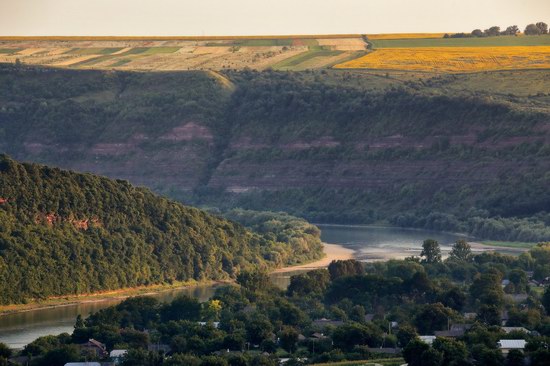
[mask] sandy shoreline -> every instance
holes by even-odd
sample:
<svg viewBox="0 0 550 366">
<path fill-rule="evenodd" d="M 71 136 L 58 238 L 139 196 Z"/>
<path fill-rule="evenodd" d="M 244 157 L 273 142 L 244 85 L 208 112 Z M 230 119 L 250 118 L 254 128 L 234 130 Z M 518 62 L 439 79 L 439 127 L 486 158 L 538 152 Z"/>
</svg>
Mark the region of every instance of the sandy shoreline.
<svg viewBox="0 0 550 366">
<path fill-rule="evenodd" d="M 284 273 L 291 272 L 299 270 L 308 270 L 322 268 L 327 267 L 332 261 L 337 260 L 343 260 L 350 259 L 354 258 L 354 251 L 337 244 L 333 244 L 323 243 L 324 249 L 325 257 L 317 261 L 310 263 L 301 265 L 291 266 L 280 268 L 271 273 Z"/>
</svg>

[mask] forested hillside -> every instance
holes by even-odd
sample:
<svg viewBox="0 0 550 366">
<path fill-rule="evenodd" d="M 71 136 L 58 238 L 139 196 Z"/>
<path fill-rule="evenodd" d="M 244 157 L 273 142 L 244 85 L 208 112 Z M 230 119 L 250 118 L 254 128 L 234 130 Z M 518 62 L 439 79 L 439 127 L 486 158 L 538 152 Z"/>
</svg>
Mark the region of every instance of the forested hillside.
<svg viewBox="0 0 550 366">
<path fill-rule="evenodd" d="M 383 222 L 398 225 L 467 232 L 479 237 L 506 240 L 541 241 L 550 239 L 550 175 L 550 96 L 547 90 L 549 71 L 516 71 L 443 76 L 407 73 L 376 73 L 336 70 L 294 73 L 278 72 L 227 71 L 216 74 L 204 72 L 136 73 L 63 70 L 4 66 L 0 68 L 0 148 L 14 157 L 129 180 L 184 202 L 211 207 L 285 211 L 318 222 L 347 223 Z"/>
<path fill-rule="evenodd" d="M 154 284 L 172 283 L 179 281 L 229 279 L 248 267 L 266 268 L 320 258 L 322 252 L 318 230 L 299 219 L 284 228 L 293 235 L 284 237 L 281 231 L 254 233 L 240 225 L 155 195 L 146 188 L 138 188 L 121 179 L 116 181 L 89 174 L 79 174 L 34 164 L 21 164 L 0 154 L 0 304 L 18 303 L 53 296 L 90 293 L 99 291 Z M 277 218 L 270 216 L 259 219 L 266 221 L 271 220 L 276 227 Z"/>
</svg>

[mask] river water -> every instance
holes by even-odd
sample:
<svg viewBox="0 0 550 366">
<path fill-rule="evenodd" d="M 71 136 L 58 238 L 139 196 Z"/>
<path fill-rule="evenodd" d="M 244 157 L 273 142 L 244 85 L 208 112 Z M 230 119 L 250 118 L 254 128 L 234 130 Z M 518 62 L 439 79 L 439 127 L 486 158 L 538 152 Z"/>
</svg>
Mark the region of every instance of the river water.
<svg viewBox="0 0 550 366">
<path fill-rule="evenodd" d="M 428 231 L 383 227 L 357 226 L 320 225 L 322 232 L 322 240 L 327 243 L 340 244 L 351 249 L 355 250 L 357 258 L 361 260 L 378 260 L 390 257 L 403 257 L 420 254 L 422 241 L 427 238 L 432 238 L 439 241 L 444 252 L 458 239 L 463 237 L 453 234 Z M 78 313 L 84 316 L 104 308 L 118 303 L 122 300 L 113 299 L 104 301 L 85 303 L 54 308 L 40 309 L 31 311 L 0 316 L 0 341 L 13 348 L 21 348 L 41 336 L 66 332 L 71 333 Z M 209 285 L 168 291 L 151 295 L 162 301 L 169 301 L 180 294 L 185 293 L 204 301 L 213 295 L 216 286 Z M 283 288 L 288 284 L 291 273 L 273 274 L 272 279 L 276 285 Z"/>
</svg>

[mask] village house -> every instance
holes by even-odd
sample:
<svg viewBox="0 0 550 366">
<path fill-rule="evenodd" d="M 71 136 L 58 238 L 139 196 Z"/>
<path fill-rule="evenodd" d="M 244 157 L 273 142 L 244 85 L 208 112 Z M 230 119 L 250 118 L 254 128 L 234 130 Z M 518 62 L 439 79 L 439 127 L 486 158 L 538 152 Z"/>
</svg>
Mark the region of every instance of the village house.
<svg viewBox="0 0 550 366">
<path fill-rule="evenodd" d="M 507 354 L 510 350 L 524 350 L 526 343 L 526 341 L 522 339 L 514 339 L 510 340 L 508 339 L 504 340 L 504 339 L 498 341 L 498 347 L 501 351 L 503 354 Z"/>
<path fill-rule="evenodd" d="M 108 354 L 105 344 L 102 343 L 94 339 L 89 339 L 89 341 L 80 345 L 81 353 L 85 355 L 88 355 L 95 356 L 99 358 L 103 358 L 107 356 Z"/>
<path fill-rule="evenodd" d="M 435 335 L 420 335 L 418 338 L 425 343 L 429 345 L 432 345 L 433 341 L 437 338 L 436 337 Z"/>
<path fill-rule="evenodd" d="M 114 349 L 116 350 L 112 350 L 109 354 L 110 360 L 116 365 L 121 364 L 125 355 L 126 355 L 128 351 L 124 349 Z"/>
</svg>

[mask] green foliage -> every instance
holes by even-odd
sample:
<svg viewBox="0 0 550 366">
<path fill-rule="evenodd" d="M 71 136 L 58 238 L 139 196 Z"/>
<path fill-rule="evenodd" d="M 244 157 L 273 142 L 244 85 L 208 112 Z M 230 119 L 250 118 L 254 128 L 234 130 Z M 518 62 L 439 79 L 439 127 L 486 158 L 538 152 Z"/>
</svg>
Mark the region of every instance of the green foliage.
<svg viewBox="0 0 550 366">
<path fill-rule="evenodd" d="M 253 211 L 238 209 L 234 209 L 223 213 L 224 217 L 230 220 L 238 222 L 250 229 L 263 235 L 275 244 L 269 245 L 270 251 L 266 253 L 265 257 L 277 266 L 302 263 L 319 258 L 323 255 L 323 250 L 320 238 L 320 230 L 315 226 L 304 220 L 282 212 Z"/>
<path fill-rule="evenodd" d="M 242 287 L 247 289 L 251 291 L 257 291 L 261 289 L 265 289 L 271 287 L 271 283 L 267 272 L 258 270 L 253 270 L 249 271 L 244 271 L 240 273 L 237 277 L 237 283 L 241 285 Z"/>
<path fill-rule="evenodd" d="M 549 197 L 547 168 L 550 149 L 541 133 L 548 118 L 544 71 L 528 75 L 540 88 L 527 87 L 522 97 L 511 96 L 502 85 L 515 85 L 528 77 L 514 74 L 513 81 L 501 82 L 502 73 L 480 74 L 403 80 L 367 74 L 332 71 L 305 73 L 229 71 L 224 75 L 237 87 L 233 91 L 223 87 L 206 72 L 140 73 L 81 71 L 5 66 L 0 66 L 0 98 L 6 101 L 0 109 L 0 149 L 22 159 L 123 177 L 185 202 L 228 209 L 236 207 L 263 210 L 283 210 L 315 222 L 354 223 L 385 221 L 398 225 L 469 233 L 477 237 L 511 241 L 536 242 L 550 238 L 548 210 Z M 512 39 L 518 42 L 541 42 L 543 37 L 502 37 L 474 38 L 475 42 Z M 191 136 L 177 131 L 193 121 L 209 137 Z M 233 187 L 256 188 L 231 194 Z M 432 41 L 459 42 L 463 39 L 442 39 Z M 279 259 L 280 252 L 270 254 Z"/>
<path fill-rule="evenodd" d="M 3 365 L 7 365 L 7 360 L 11 357 L 13 352 L 12 351 L 6 344 L 0 342 L 0 365 L 5 366 Z"/>
<path fill-rule="evenodd" d="M 445 329 L 452 319 L 457 319 L 458 315 L 456 312 L 440 303 L 433 304 L 425 304 L 416 316 L 414 320 L 414 323 L 421 334 L 432 334 L 435 330 Z"/>
<path fill-rule="evenodd" d="M 334 280 L 341 277 L 359 275 L 364 273 L 364 268 L 361 262 L 357 261 L 353 259 L 347 260 L 340 260 L 332 261 L 328 267 L 328 270 L 330 274 L 331 280 Z"/>
<path fill-rule="evenodd" d="M 5 156 L 0 156 L 0 197 L 8 199 L 0 207 L 0 303 L 7 304 L 69 294 L 79 294 L 130 287 L 197 280 L 235 278 L 238 273 L 250 267 L 266 268 L 318 258 L 322 252 L 318 228 L 286 215 L 280 224 L 272 220 L 266 224 L 262 233 L 252 233 L 240 225 L 155 195 L 146 189 L 134 187 L 124 181 L 115 181 L 88 174 L 78 174 L 33 164 L 20 164 Z M 269 227 L 277 228 L 275 233 L 269 233 Z M 263 217 L 257 220 L 257 225 L 262 225 Z M 277 257 L 272 253 L 283 253 Z"/>
<path fill-rule="evenodd" d="M 439 243 L 435 240 L 431 239 L 428 239 L 423 242 L 423 249 L 421 253 L 421 257 L 424 257 L 423 261 L 427 263 L 437 263 L 441 261 L 441 251 L 439 247 Z"/>
<path fill-rule="evenodd" d="M 295 295 L 300 296 L 304 295 L 321 294 L 325 292 L 329 284 L 330 280 L 330 276 L 329 272 L 325 269 L 319 269 L 317 270 L 309 271 L 303 274 L 292 276 L 287 291 L 290 296 Z"/>
<path fill-rule="evenodd" d="M 465 240 L 457 240 L 455 244 L 454 244 L 450 253 L 450 259 L 458 261 L 465 262 L 471 261 L 472 258 L 471 247 Z"/>
</svg>

